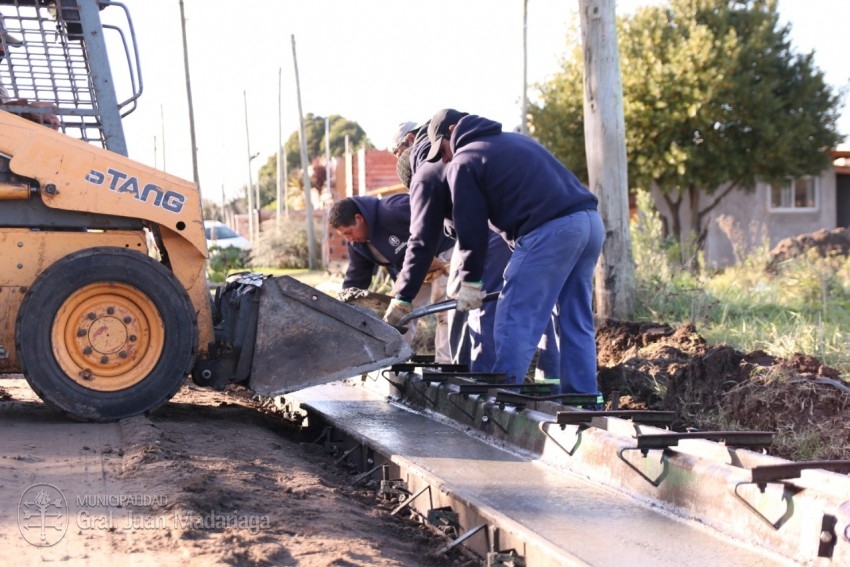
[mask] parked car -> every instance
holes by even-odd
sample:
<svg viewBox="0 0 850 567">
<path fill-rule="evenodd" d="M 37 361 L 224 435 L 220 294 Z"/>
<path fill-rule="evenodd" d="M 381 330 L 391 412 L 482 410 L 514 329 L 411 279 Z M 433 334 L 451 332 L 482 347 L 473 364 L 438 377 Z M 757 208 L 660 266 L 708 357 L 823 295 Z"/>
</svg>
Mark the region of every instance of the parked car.
<svg viewBox="0 0 850 567">
<path fill-rule="evenodd" d="M 218 221 L 212 220 L 204 220 L 205 233 L 208 249 L 218 248 L 222 249 L 232 247 L 234 247 L 247 252 L 251 250 L 252 245 L 251 241 L 245 238 L 226 225 Z"/>
</svg>

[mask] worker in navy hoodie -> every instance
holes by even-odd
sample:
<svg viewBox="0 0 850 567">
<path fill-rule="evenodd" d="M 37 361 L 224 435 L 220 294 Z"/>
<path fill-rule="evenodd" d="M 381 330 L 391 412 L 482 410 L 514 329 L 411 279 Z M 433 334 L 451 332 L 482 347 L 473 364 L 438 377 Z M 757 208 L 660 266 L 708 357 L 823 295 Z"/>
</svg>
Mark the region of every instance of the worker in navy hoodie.
<svg viewBox="0 0 850 567">
<path fill-rule="evenodd" d="M 346 198 L 334 203 L 329 212 L 328 222 L 347 242 L 349 262 L 341 288 L 368 289 L 378 266 L 385 266 L 392 279 L 396 280 L 406 253 L 410 234 L 411 214 L 409 195 L 405 193 L 380 199 L 372 196 L 358 196 Z M 435 253 L 427 261 L 426 272 L 422 279 L 428 284 L 419 289 L 411 300 L 419 304 L 433 303 L 435 299 L 431 294 L 430 280 L 442 275 L 449 269 L 436 257 L 439 253 L 453 248 L 454 240 L 447 237 L 441 237 L 435 247 Z M 447 323 L 440 324 L 438 319 L 435 340 L 435 352 L 438 357 L 444 358 L 443 362 L 450 360 Z M 417 325 L 411 325 L 411 333 L 407 338 L 411 341 Z"/>
<path fill-rule="evenodd" d="M 411 298 L 416 295 L 422 272 L 437 243 L 446 234 L 454 235 L 450 189 L 445 174 L 445 166 L 442 162 L 430 163 L 425 160 L 431 147 L 427 134 L 427 122 L 414 133 L 407 129 L 412 122 L 403 123 L 394 141 L 393 150 L 403 144 L 406 148 L 400 153 L 397 171 L 402 184 L 410 189 L 411 201 L 411 236 L 403 265 L 394 290 L 396 294 L 385 314 L 385 320 L 394 324 L 413 307 Z M 496 351 L 493 335 L 496 306 L 494 302 L 463 313 L 449 312 L 448 327 L 452 363 L 467 364 L 472 372 L 490 372 L 495 360 Z M 503 273 L 511 254 L 510 248 L 497 233 L 491 231 L 488 241 L 487 259 L 483 274 L 483 291 L 496 292 L 501 290 Z M 542 382 L 559 381 L 560 364 L 555 337 L 555 329 L 551 320 L 540 342 L 538 363 L 535 369 L 536 379 Z M 453 253 L 451 258 L 450 281 L 456 279 L 457 256 Z"/>
<path fill-rule="evenodd" d="M 445 174 L 445 165 L 441 163 L 429 163 L 425 161 L 430 145 L 427 135 L 427 123 L 412 131 L 405 129 L 414 122 L 402 123 L 396 138 L 399 142 L 393 147 L 399 149 L 397 170 L 400 181 L 409 189 L 411 197 L 411 236 L 405 259 L 394 290 L 395 296 L 385 314 L 385 320 L 394 324 L 412 308 L 412 300 L 422 282 L 421 275 L 436 245 L 446 234 L 453 235 L 454 229 L 451 217 L 451 197 Z M 490 372 L 485 357 L 492 352 L 492 340 L 486 341 L 493 334 L 486 331 L 493 328 L 491 324 L 483 333 L 479 322 L 488 320 L 479 317 L 485 313 L 483 308 L 470 314 L 473 320 L 468 325 L 466 313 L 448 312 L 449 341 L 452 363 L 467 364 L 472 372 Z M 501 281 L 502 264 L 491 269 L 492 275 L 488 280 L 487 291 L 498 291 Z M 492 254 L 493 259 L 500 254 Z"/>
<path fill-rule="evenodd" d="M 385 266 L 394 280 L 405 254 L 409 233 L 410 215 L 409 198 L 405 193 L 381 199 L 371 196 L 361 196 L 346 198 L 334 203 L 329 211 L 328 224 L 346 240 L 349 259 L 349 263 L 342 285 L 343 289 L 353 288 L 368 289 L 378 266 Z"/>
<path fill-rule="evenodd" d="M 596 358 L 595 327 L 592 308 L 593 274 L 604 242 L 604 227 L 597 209 L 597 198 L 545 148 L 533 139 L 516 133 L 503 132 L 501 123 L 452 109 L 443 109 L 435 114 L 427 127 L 430 146 L 426 161 L 445 163 L 459 254 L 461 286 L 457 296 L 457 310 L 479 309 L 483 300 L 482 281 L 491 226 L 498 231 L 513 250 L 504 273 L 503 289 L 497 302 L 495 327 L 496 361 L 492 371 L 506 374 L 515 384 L 523 381 L 539 340 L 553 311 L 557 319 L 562 393 L 598 393 Z"/>
<path fill-rule="evenodd" d="M 441 242 L 452 236 L 453 227 L 444 224 L 445 220 L 451 221 L 451 199 L 445 175 L 445 165 L 441 163 L 430 163 L 412 158 L 417 154 L 427 155 L 429 147 L 426 127 L 422 127 L 414 135 L 412 146 L 399 155 L 399 175 L 403 182 L 407 177 L 410 197 L 410 237 L 394 289 L 394 296 L 384 316 L 384 320 L 391 324 L 395 324 L 413 309 L 413 301 L 426 277 L 432 259 L 441 252 Z"/>
</svg>

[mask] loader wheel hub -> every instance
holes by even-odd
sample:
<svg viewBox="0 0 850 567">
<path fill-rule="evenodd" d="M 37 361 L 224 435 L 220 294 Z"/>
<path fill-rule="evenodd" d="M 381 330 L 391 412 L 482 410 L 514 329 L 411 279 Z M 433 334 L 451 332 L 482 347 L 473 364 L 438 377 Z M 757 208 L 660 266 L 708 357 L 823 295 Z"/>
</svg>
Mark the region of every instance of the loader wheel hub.
<svg viewBox="0 0 850 567">
<path fill-rule="evenodd" d="M 140 291 L 130 285 L 114 283 L 96 283 L 84 287 L 71 294 L 56 314 L 51 331 L 55 359 L 66 375 L 85 388 L 102 391 L 117 391 L 131 386 L 143 380 L 153 369 L 160 357 L 164 343 L 164 328 L 161 316 L 152 302 Z"/>
<path fill-rule="evenodd" d="M 128 334 L 127 330 L 122 322 L 113 317 L 100 317 L 90 328 L 88 334 L 89 341 L 96 352 L 106 354 L 113 354 L 118 352 L 126 346 Z"/>
</svg>

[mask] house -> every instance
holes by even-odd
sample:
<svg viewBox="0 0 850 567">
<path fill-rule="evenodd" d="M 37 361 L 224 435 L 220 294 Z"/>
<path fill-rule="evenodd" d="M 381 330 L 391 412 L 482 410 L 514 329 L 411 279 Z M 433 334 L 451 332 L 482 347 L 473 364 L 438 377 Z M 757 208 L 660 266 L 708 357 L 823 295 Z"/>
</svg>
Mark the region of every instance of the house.
<svg viewBox="0 0 850 567">
<path fill-rule="evenodd" d="M 707 266 L 719 268 L 731 265 L 766 242 L 771 249 L 782 239 L 825 229 L 830 230 L 842 227 L 850 227 L 850 147 L 832 151 L 833 163 L 819 175 L 789 180 L 783 184 L 770 184 L 759 182 L 752 193 L 733 189 L 710 214 L 704 249 L 704 255 Z M 655 194 L 655 204 L 663 216 L 669 217 L 670 212 L 661 198 Z M 689 219 L 682 218 L 683 234 L 690 232 Z M 681 206 L 683 211 L 690 210 L 686 195 Z M 706 204 L 711 203 L 713 197 L 703 196 Z"/>
</svg>

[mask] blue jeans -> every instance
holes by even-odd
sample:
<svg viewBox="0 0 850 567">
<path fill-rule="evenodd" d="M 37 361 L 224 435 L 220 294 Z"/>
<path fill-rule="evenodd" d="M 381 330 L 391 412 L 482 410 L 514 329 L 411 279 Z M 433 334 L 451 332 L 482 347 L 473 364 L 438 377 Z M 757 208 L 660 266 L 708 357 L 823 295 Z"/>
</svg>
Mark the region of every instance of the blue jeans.
<svg viewBox="0 0 850 567">
<path fill-rule="evenodd" d="M 496 360 L 493 333 L 496 314 L 496 302 L 483 303 L 481 308 L 468 312 L 467 321 L 470 344 L 470 370 L 474 372 L 489 372 Z M 511 250 L 503 238 L 498 233 L 490 231 L 487 255 L 483 277 L 483 288 L 485 292 L 501 291 L 504 271 L 511 256 Z"/>
<path fill-rule="evenodd" d="M 481 308 L 464 313 L 450 311 L 450 328 L 454 362 L 469 364 L 470 372 L 489 372 L 495 361 L 495 349 L 493 336 L 496 302 L 483 303 Z M 511 255 L 510 247 L 499 234 L 491 231 L 489 235 L 487 257 L 482 278 L 484 292 L 501 291 L 504 270 Z M 460 263 L 460 253 L 452 255 L 452 268 L 449 280 L 455 279 Z M 450 295 L 457 293 L 458 281 L 455 288 L 449 290 Z"/>
<path fill-rule="evenodd" d="M 471 353 L 469 366 L 471 372 L 490 372 L 496 362 L 496 350 L 494 332 L 497 308 L 497 301 L 492 303 L 484 303 L 480 309 L 469 311 L 467 315 L 467 329 Z M 558 351 L 557 333 L 555 325 L 556 321 L 551 313 L 545 331 L 538 345 L 537 373 L 546 378 L 559 378 L 561 361 Z M 489 291 L 501 290 L 501 281 L 495 290 L 485 289 Z"/>
<path fill-rule="evenodd" d="M 504 274 L 504 286 L 497 302 L 494 334 L 496 346 L 496 361 L 491 371 L 506 373 L 509 382 L 522 383 L 540 338 L 551 315 L 555 313 L 560 364 L 561 393 L 598 393 L 595 330 L 592 306 L 593 273 L 604 242 L 604 227 L 597 211 L 581 211 L 546 223 L 518 239 Z"/>
</svg>

